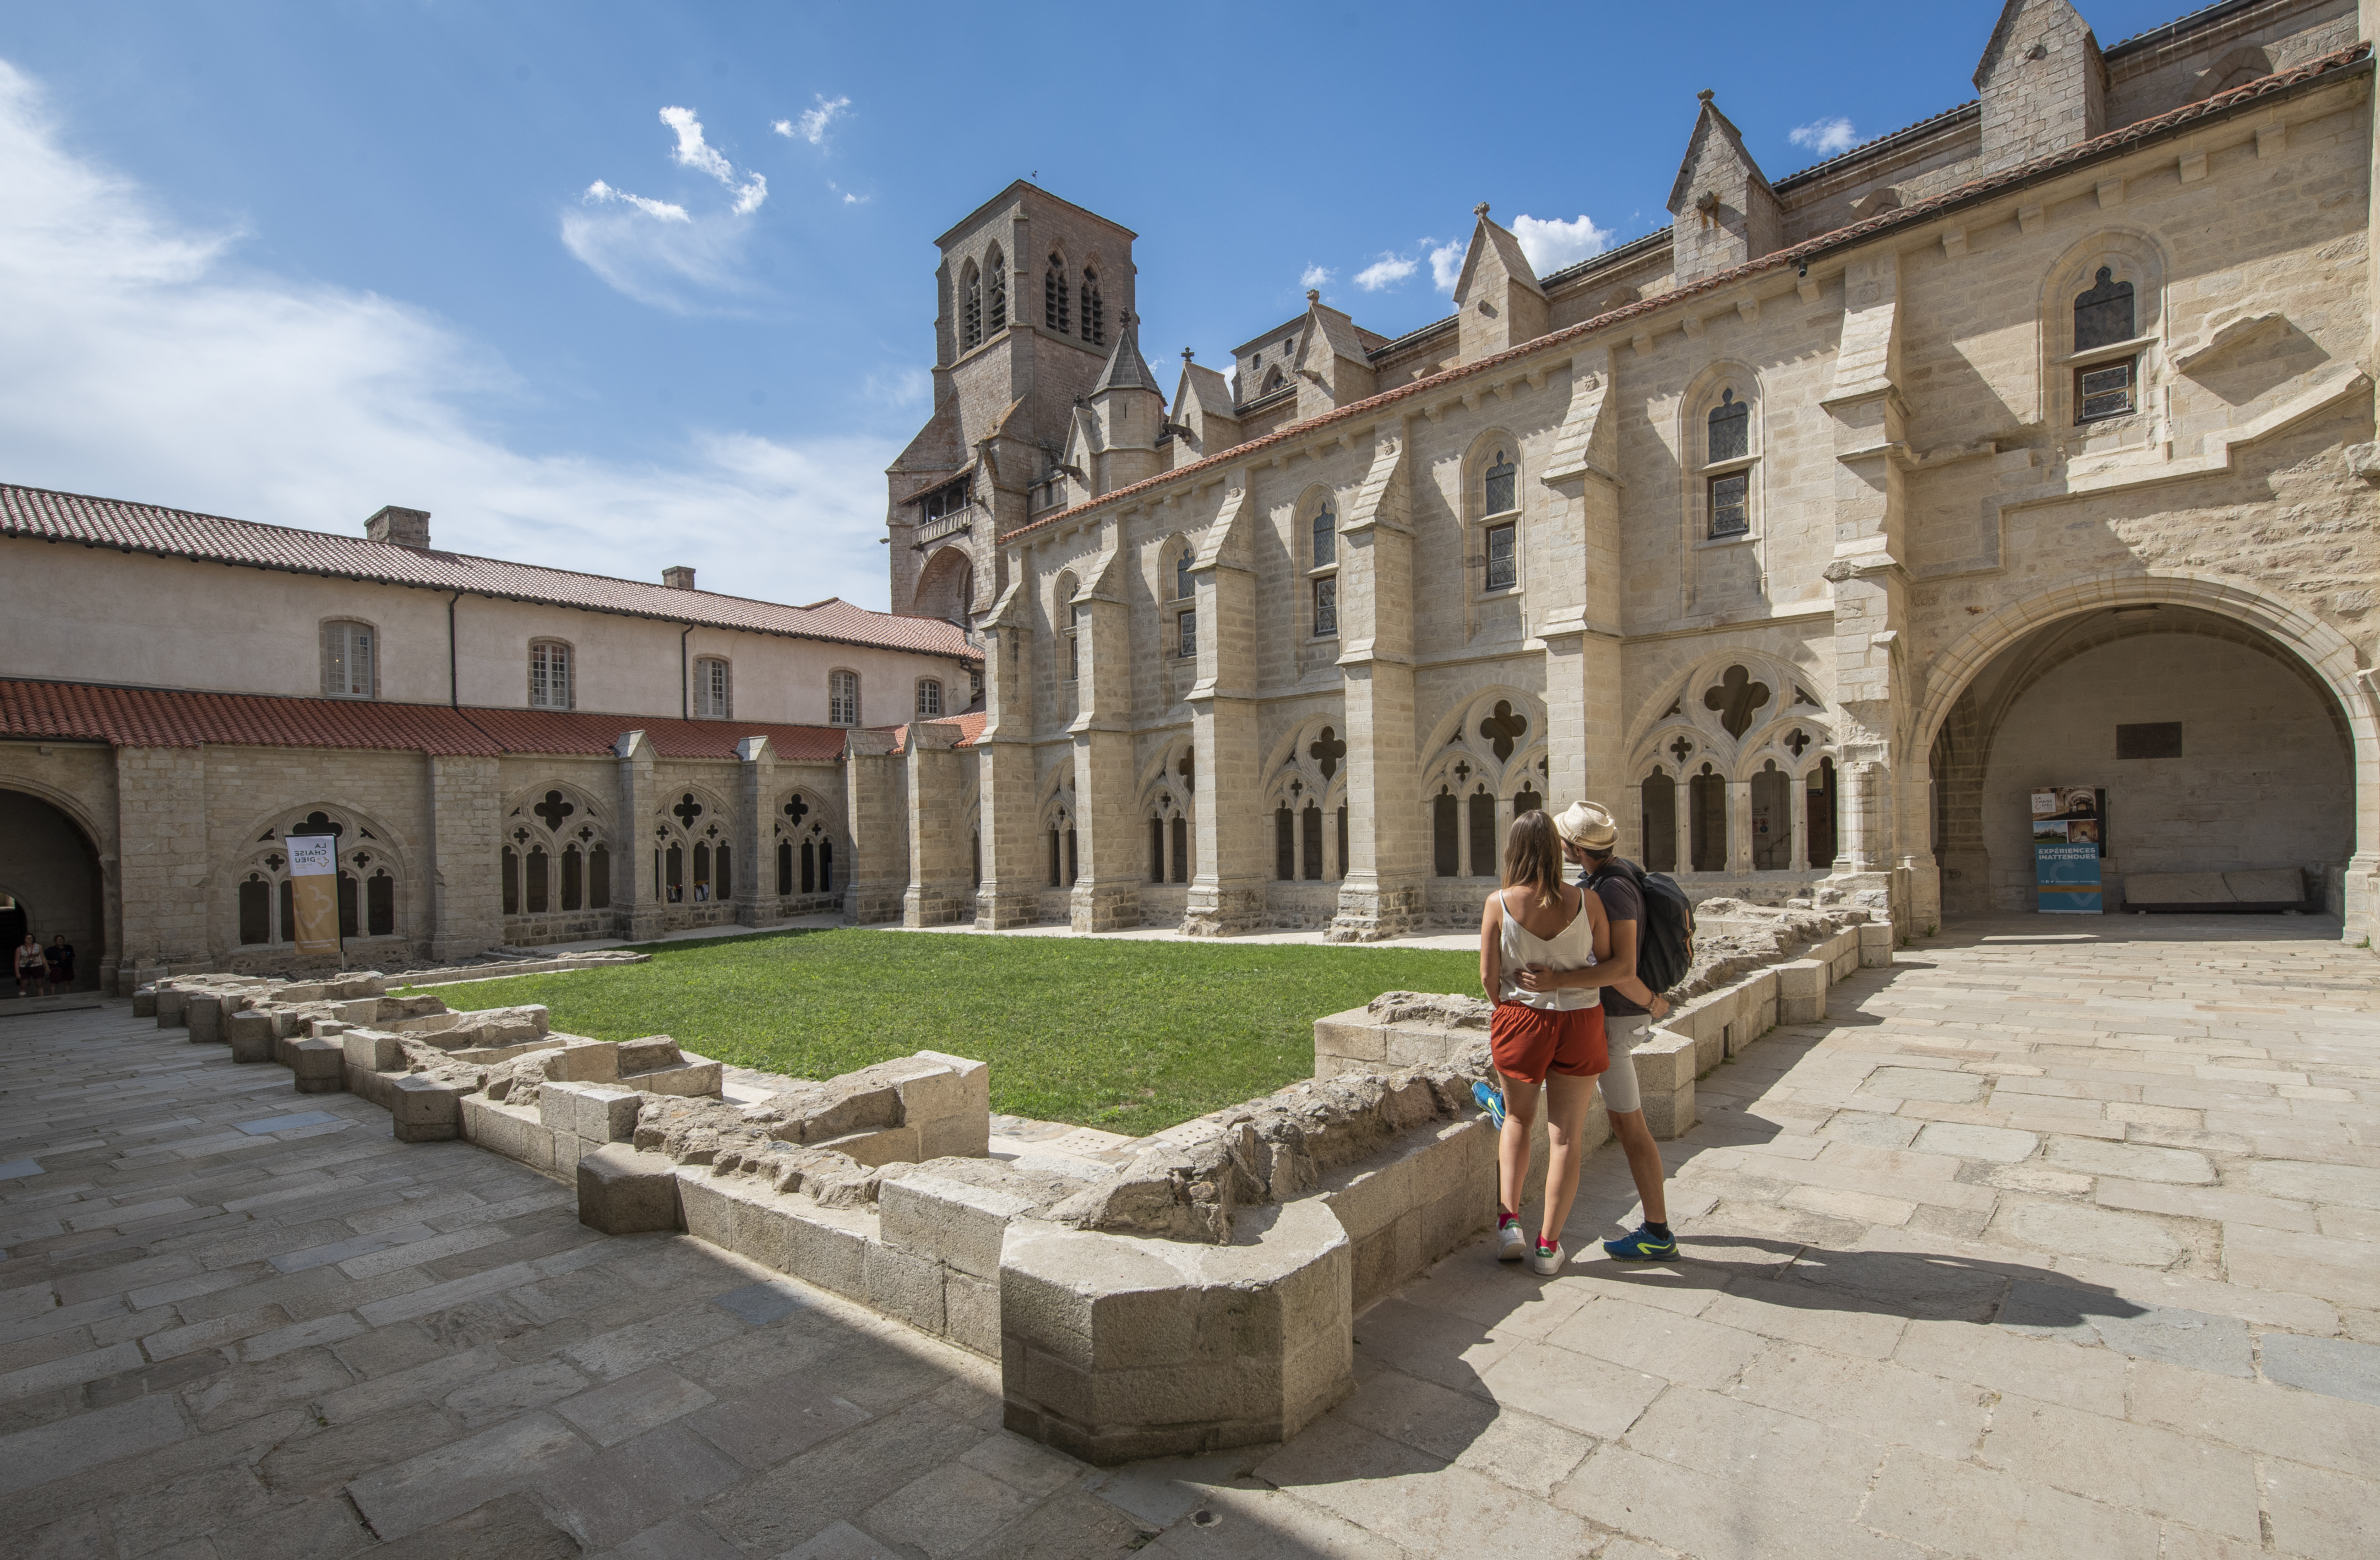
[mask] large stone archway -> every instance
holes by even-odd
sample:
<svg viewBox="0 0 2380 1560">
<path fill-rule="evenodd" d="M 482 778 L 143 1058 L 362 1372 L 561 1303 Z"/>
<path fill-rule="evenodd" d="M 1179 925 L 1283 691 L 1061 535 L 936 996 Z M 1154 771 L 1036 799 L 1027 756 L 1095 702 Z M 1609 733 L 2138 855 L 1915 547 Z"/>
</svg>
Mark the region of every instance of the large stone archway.
<svg viewBox="0 0 2380 1560">
<path fill-rule="evenodd" d="M 1985 619 L 1930 667 L 1912 730 L 1927 791 L 1902 798 L 1904 820 L 1927 831 L 1940 875 L 1942 913 L 1951 917 L 2031 908 L 2029 849 L 2022 837 L 2022 789 L 2035 783 L 2093 784 L 2109 789 L 2106 874 L 2114 901 L 2130 873 L 2301 868 L 2309 893 L 2342 917 L 2350 940 L 2373 929 L 2380 822 L 2380 720 L 2370 674 L 2342 634 L 2291 605 L 2238 583 L 2197 574 L 2082 578 Z M 2119 758 L 2117 728 L 2179 726 L 2182 748 L 2171 757 Z"/>
<path fill-rule="evenodd" d="M 77 951 L 75 989 L 95 989 L 101 985 L 102 961 L 114 953 L 107 941 L 105 892 L 100 853 L 89 832 L 67 812 L 40 796 L 20 790 L 0 789 L 0 838 L 7 840 L 4 865 L 0 865 L 0 895 L 12 899 L 23 917 L 8 916 L 7 925 L 17 937 L 30 929 L 45 947 L 61 932 Z"/>
</svg>

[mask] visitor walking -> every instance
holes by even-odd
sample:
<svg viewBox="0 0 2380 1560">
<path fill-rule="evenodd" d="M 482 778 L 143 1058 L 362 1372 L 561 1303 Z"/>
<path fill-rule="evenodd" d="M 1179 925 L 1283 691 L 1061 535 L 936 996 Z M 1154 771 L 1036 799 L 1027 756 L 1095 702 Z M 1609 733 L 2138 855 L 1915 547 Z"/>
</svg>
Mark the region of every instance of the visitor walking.
<svg viewBox="0 0 2380 1560">
<path fill-rule="evenodd" d="M 1610 814 L 1592 803 L 1575 803 L 1554 821 L 1569 861 L 1584 869 L 1581 885 L 1595 891 L 1610 926 L 1609 957 L 1594 971 L 1601 988 L 1604 1030 L 1610 1065 L 1598 1082 L 1612 1130 L 1620 1141 L 1640 1198 L 1645 1222 L 1628 1237 L 1604 1242 L 1605 1252 L 1615 1260 L 1650 1262 L 1674 1261 L 1678 1250 L 1666 1218 L 1663 1161 L 1644 1117 L 1642 1097 L 1631 1058 L 1653 1023 L 1671 1010 L 1666 998 L 1651 989 L 1638 973 L 1646 915 L 1641 868 L 1616 854 L 1617 830 Z"/>
<path fill-rule="evenodd" d="M 1479 945 L 1482 986 L 1495 1002 L 1490 1029 L 1491 1057 L 1503 1086 L 1499 1156 L 1499 1258 L 1508 1262 L 1528 1255 L 1535 1273 L 1549 1276 L 1559 1273 L 1566 1258 L 1560 1237 L 1578 1187 L 1584 1119 L 1608 1059 L 1594 965 L 1609 952 L 1609 927 L 1599 898 L 1561 881 L 1562 853 L 1551 818 L 1536 809 L 1516 818 L 1508 835 L 1500 889 L 1484 905 Z M 1519 1218 L 1541 1087 L 1547 1115 L 1549 1146 L 1539 1234 L 1532 1251 L 1526 1251 Z"/>
<path fill-rule="evenodd" d="M 53 943 L 44 950 L 47 978 L 54 994 L 72 991 L 74 981 L 75 949 L 61 934 L 54 934 Z"/>
<path fill-rule="evenodd" d="M 28 930 L 14 955 L 14 971 L 20 998 L 47 995 L 48 964 L 35 934 Z"/>
</svg>

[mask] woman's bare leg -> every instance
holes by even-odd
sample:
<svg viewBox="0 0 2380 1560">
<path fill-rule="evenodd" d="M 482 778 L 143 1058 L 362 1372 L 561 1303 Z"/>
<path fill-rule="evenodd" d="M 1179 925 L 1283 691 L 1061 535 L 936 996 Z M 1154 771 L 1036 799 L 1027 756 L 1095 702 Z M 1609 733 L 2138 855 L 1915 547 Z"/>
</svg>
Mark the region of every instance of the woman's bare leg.
<svg viewBox="0 0 2380 1560">
<path fill-rule="evenodd" d="M 1581 1139 L 1585 1116 L 1597 1094 L 1594 1078 L 1550 1073 L 1546 1081 L 1549 1157 L 1545 1191 L 1541 1243 L 1558 1244 L 1577 1191 L 1581 1160 Z M 1523 1163 L 1524 1170 L 1526 1149 L 1524 1138 Z"/>
<path fill-rule="evenodd" d="M 1537 1109 L 1539 1085 L 1498 1074 L 1507 1111 L 1498 1147 L 1500 1172 L 1500 1212 L 1517 1217 L 1529 1167 L 1530 1140 Z"/>
</svg>

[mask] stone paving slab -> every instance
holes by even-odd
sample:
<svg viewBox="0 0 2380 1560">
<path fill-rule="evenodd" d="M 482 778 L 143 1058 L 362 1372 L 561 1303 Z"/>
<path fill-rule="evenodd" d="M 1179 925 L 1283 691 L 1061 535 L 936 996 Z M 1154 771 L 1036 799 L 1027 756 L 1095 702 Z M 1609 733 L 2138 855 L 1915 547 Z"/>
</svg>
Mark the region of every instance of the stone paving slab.
<svg viewBox="0 0 2380 1560">
<path fill-rule="evenodd" d="M 1290 1444 L 1098 1470 L 1002 1430 L 996 1366 L 684 1237 L 603 1238 L 577 1225 L 567 1189 L 467 1144 L 395 1144 L 383 1113 L 345 1095 L 297 1097 L 286 1076 L 129 1018 L 128 1004 L 21 1017 L 1 1038 L 0 1284 L 0 1556 L 613 1556 L 623 1560 L 987 1560 L 993 1556 L 2362 1556 L 2380 1551 L 2380 962 L 2325 939 L 2324 923 L 2175 918 L 2049 935 L 2021 920 L 1960 927 L 1836 988 L 1829 1022 L 1779 1030 L 1701 1082 L 1703 1124 L 1662 1148 L 1687 1261 L 1639 1269 L 1602 1262 L 1594 1242 L 1633 1217 L 1634 1191 L 1616 1153 L 1589 1158 L 1561 1276 L 1538 1280 L 1468 1246 L 1359 1318 L 1355 1393 Z M 1012 1152 L 1048 1152 L 1072 1131 L 1017 1122 Z"/>
</svg>

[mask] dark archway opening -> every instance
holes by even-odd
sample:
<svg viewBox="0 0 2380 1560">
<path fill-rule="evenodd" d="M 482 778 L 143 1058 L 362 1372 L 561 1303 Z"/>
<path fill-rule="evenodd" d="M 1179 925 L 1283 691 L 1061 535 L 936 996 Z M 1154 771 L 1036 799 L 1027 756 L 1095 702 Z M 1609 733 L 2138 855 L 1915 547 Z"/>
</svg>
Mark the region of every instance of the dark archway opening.
<svg viewBox="0 0 2380 1560">
<path fill-rule="evenodd" d="M 112 951 L 104 941 L 104 892 L 97 849 L 77 823 L 55 805 L 29 793 L 0 789 L 0 838 L 7 840 L 0 892 L 15 908 L 0 911 L 0 930 L 7 934 L 6 947 L 14 948 L 30 930 L 46 949 L 59 933 L 75 950 L 73 990 L 97 989 L 102 959 Z"/>
</svg>

